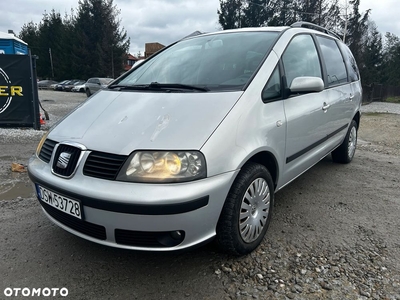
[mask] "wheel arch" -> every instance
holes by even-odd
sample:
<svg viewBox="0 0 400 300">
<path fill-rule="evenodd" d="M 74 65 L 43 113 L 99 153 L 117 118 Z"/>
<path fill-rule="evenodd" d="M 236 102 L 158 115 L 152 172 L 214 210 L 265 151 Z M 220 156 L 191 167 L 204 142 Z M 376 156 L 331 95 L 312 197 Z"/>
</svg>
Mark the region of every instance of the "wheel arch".
<svg viewBox="0 0 400 300">
<path fill-rule="evenodd" d="M 353 119 L 357 124 L 357 129 L 359 128 L 360 122 L 360 118 L 361 116 L 359 111 L 357 111 L 353 118 Z"/>
<path fill-rule="evenodd" d="M 256 163 L 260 164 L 266 167 L 270 173 L 271 176 L 274 184 L 275 189 L 276 188 L 278 179 L 279 171 L 279 169 L 277 161 L 275 157 L 271 152 L 267 151 L 262 151 L 255 154 L 246 161 L 246 163 L 250 161 Z"/>
</svg>

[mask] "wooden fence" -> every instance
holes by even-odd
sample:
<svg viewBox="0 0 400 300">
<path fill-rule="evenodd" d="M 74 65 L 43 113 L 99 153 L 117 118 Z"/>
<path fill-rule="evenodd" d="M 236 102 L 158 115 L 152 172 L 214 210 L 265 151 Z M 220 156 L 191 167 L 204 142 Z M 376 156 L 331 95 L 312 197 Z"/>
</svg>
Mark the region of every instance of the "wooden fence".
<svg viewBox="0 0 400 300">
<path fill-rule="evenodd" d="M 367 85 L 363 85 L 363 103 L 369 103 L 375 101 L 383 101 L 386 99 L 390 97 L 400 97 L 400 87 L 398 86 L 391 86 L 379 84 L 373 83 L 375 84 Z"/>
</svg>

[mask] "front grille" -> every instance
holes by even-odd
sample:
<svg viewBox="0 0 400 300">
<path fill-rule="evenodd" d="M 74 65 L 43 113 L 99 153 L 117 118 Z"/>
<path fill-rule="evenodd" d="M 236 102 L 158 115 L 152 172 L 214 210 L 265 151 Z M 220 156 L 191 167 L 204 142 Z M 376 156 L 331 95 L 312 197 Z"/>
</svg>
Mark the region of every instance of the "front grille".
<svg viewBox="0 0 400 300">
<path fill-rule="evenodd" d="M 84 175 L 98 178 L 111 180 L 115 180 L 127 157 L 127 156 L 113 154 L 100 152 L 91 152 L 86 161 L 83 171 Z"/>
<path fill-rule="evenodd" d="M 153 232 L 133 231 L 129 230 L 115 229 L 115 240 L 117 244 L 132 246 L 145 247 L 154 248 L 173 247 L 181 243 L 185 236 L 185 231 L 179 231 L 181 234 L 179 239 L 172 238 L 171 234 L 172 232 Z"/>
<path fill-rule="evenodd" d="M 49 163 L 55 146 L 58 143 L 54 141 L 47 138 L 43 145 L 39 154 L 39 158 L 43 161 L 47 163 Z"/>
<path fill-rule="evenodd" d="M 67 177 L 71 176 L 75 170 L 81 153 L 80 149 L 69 145 L 61 144 L 60 144 L 57 149 L 54 157 L 53 166 L 53 170 L 56 174 Z M 65 159 L 63 159 L 60 155 L 63 154 L 67 154 L 69 158 Z M 63 164 L 60 163 L 63 162 Z"/>
<path fill-rule="evenodd" d="M 97 239 L 106 240 L 106 232 L 105 227 L 95 224 L 80 220 L 74 217 L 68 215 L 39 200 L 40 203 L 47 213 L 56 220 L 66 226 L 74 230 Z"/>
</svg>

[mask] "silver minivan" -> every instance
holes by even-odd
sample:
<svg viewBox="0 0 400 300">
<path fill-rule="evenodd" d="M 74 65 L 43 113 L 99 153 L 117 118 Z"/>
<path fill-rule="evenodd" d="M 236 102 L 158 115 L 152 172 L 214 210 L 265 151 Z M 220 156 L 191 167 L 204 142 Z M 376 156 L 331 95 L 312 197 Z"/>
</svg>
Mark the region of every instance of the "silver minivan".
<svg viewBox="0 0 400 300">
<path fill-rule="evenodd" d="M 329 154 L 335 162 L 350 163 L 356 150 L 362 92 L 358 69 L 350 50 L 333 34 L 326 29 L 307 23 L 296 23 L 289 27 L 247 28 L 204 34 L 179 41 L 162 50 L 108 85 L 86 101 L 50 130 L 43 138 L 29 164 L 28 171 L 43 211 L 52 222 L 78 236 L 97 243 L 127 249 L 162 251 L 185 249 L 214 239 L 221 250 L 238 255 L 249 253 L 261 243 L 269 225 L 274 204 L 274 194 Z"/>
<path fill-rule="evenodd" d="M 101 89 L 105 89 L 109 83 L 114 79 L 111 78 L 89 78 L 85 84 L 85 92 L 88 97 L 95 93 L 96 92 Z"/>
</svg>

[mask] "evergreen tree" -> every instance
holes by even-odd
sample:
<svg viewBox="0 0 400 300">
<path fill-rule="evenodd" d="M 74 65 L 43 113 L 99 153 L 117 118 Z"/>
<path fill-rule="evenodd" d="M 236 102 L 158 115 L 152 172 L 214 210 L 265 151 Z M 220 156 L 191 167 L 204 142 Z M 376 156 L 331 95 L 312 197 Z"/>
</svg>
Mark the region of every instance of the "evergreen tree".
<svg viewBox="0 0 400 300">
<path fill-rule="evenodd" d="M 385 36 L 385 41 L 383 55 L 382 78 L 382 82 L 389 85 L 400 86 L 400 38 L 393 34 L 388 32 Z"/>
<path fill-rule="evenodd" d="M 219 22 L 222 27 L 222 29 L 231 29 L 238 28 L 242 27 L 241 21 L 242 13 L 242 5 L 240 0 L 220 0 L 220 8 L 217 12 L 219 18 Z"/>
<path fill-rule="evenodd" d="M 36 24 L 31 21 L 31 22 L 28 23 L 23 25 L 20 32 L 19 37 L 21 39 L 28 44 L 31 49 L 35 49 L 39 47 L 38 38 L 39 33 L 37 24 Z"/>
<path fill-rule="evenodd" d="M 90 77 L 94 76 L 107 77 L 115 77 L 120 75 L 123 71 L 123 60 L 125 55 L 128 51 L 130 42 L 127 36 L 127 32 L 122 28 L 120 31 L 120 19 L 118 19 L 120 12 L 113 3 L 113 0 L 80 0 L 75 25 L 76 45 L 74 49 L 74 53 L 73 68 L 79 69 L 83 77 Z"/>
<path fill-rule="evenodd" d="M 287 0 L 274 0 L 276 1 L 270 3 L 270 10 L 272 11 L 269 15 L 270 17 L 267 22 L 269 26 L 288 26 L 295 22 L 296 22 L 296 5 L 295 1 Z"/>
<path fill-rule="evenodd" d="M 347 31 L 347 35 L 346 42 L 353 53 L 357 62 L 361 62 L 362 56 L 363 42 L 365 37 L 367 36 L 368 24 L 370 9 L 362 15 L 359 9 L 360 0 L 351 0 L 350 3 L 353 7 L 353 11 L 348 20 Z"/>
<path fill-rule="evenodd" d="M 338 5 L 338 1 L 318 0 L 297 0 L 295 5 L 296 15 L 296 20 L 301 21 L 309 22 L 334 30 L 337 24 L 340 20 L 340 9 Z"/>
<path fill-rule="evenodd" d="M 352 12 L 349 16 L 347 21 L 347 25 L 346 42 L 351 50 L 358 65 L 361 77 L 362 79 L 368 73 L 367 66 L 364 61 L 365 51 L 368 32 L 368 26 L 370 9 L 363 14 L 359 10 L 360 0 L 352 0 L 349 2 L 352 7 Z"/>
<path fill-rule="evenodd" d="M 362 64 L 364 66 L 363 69 L 362 79 L 364 84 L 369 84 L 382 82 L 382 75 L 383 53 L 382 36 L 379 32 L 374 22 L 370 22 L 368 25 L 368 29 L 363 51 Z"/>
<path fill-rule="evenodd" d="M 253 0 L 247 3 L 243 8 L 243 14 L 241 27 L 258 27 L 266 24 L 268 19 L 272 16 L 272 10 L 268 6 L 270 1 L 266 0 Z"/>
<path fill-rule="evenodd" d="M 75 10 L 71 9 L 71 13 L 69 16 L 66 12 L 62 21 L 64 26 L 63 27 L 62 45 L 63 49 L 62 53 L 63 61 L 60 68 L 60 73 L 61 75 L 59 79 L 60 80 L 68 78 L 73 79 L 81 79 L 83 80 L 88 79 L 80 73 L 79 69 L 73 68 L 72 62 L 75 57 L 74 54 L 74 44 L 76 43 L 75 30 L 75 18 L 74 11 Z"/>
<path fill-rule="evenodd" d="M 31 49 L 33 54 L 38 56 L 37 67 L 37 73 L 40 78 L 53 78 L 57 80 L 68 79 L 85 79 L 98 76 L 105 77 L 118 77 L 123 71 L 123 64 L 125 56 L 129 48 L 129 41 L 126 30 L 120 28 L 121 21 L 118 17 L 120 12 L 111 0 L 80 0 L 76 16 L 73 10 L 62 18 L 60 14 L 53 10 L 49 13 L 44 13 L 42 21 L 38 24 L 30 22 L 22 27 L 19 37 L 27 43 Z"/>
<path fill-rule="evenodd" d="M 63 64 L 65 63 L 64 52 L 64 42 L 63 38 L 64 34 L 64 26 L 60 14 L 52 10 L 49 14 L 45 13 L 41 22 L 38 27 L 39 33 L 38 39 L 40 47 L 38 50 L 42 54 L 39 56 L 38 67 L 38 73 L 42 74 L 43 77 L 60 79 L 64 78 L 64 74 L 62 74 Z"/>
<path fill-rule="evenodd" d="M 275 26 L 287 26 L 298 21 L 304 21 L 316 23 L 322 26 L 333 27 L 340 21 L 340 11 L 337 0 L 253 0 L 249 1 L 231 0 L 220 0 L 220 8 L 218 11 L 219 21 L 223 29 L 228 29 L 242 27 Z"/>
</svg>

